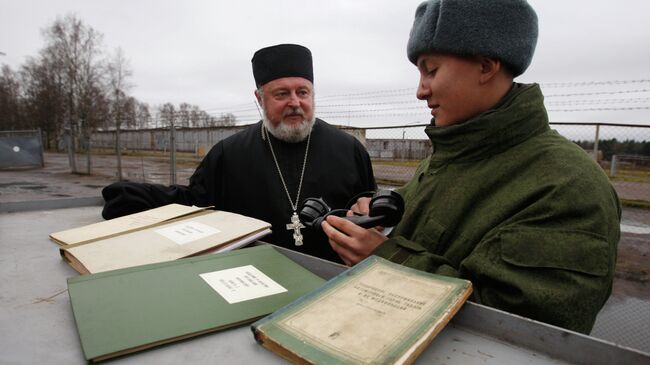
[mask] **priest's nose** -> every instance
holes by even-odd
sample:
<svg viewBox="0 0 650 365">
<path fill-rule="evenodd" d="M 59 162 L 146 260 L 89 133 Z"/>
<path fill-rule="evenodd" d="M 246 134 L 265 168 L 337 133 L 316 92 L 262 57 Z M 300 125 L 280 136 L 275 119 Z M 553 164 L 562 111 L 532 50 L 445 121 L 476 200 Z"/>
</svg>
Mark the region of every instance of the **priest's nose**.
<svg viewBox="0 0 650 365">
<path fill-rule="evenodd" d="M 300 105 L 300 100 L 297 94 L 295 93 L 291 93 L 288 105 L 292 107 L 299 107 Z"/>
</svg>

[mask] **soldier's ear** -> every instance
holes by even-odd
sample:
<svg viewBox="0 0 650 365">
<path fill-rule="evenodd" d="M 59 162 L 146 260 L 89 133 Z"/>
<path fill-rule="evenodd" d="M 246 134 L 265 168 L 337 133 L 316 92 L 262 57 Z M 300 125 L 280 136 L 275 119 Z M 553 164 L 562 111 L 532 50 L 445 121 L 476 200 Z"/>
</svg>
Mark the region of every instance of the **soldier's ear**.
<svg viewBox="0 0 650 365">
<path fill-rule="evenodd" d="M 479 56 L 479 61 L 481 66 L 481 70 L 480 81 L 483 84 L 488 82 L 494 78 L 503 68 L 503 64 L 499 59 L 481 56 Z"/>
</svg>

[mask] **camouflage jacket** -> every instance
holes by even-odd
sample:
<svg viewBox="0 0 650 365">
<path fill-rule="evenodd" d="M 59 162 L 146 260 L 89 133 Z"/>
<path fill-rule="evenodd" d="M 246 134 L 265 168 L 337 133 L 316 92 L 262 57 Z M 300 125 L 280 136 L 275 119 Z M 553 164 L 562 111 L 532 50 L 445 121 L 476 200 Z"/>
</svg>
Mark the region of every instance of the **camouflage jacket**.
<svg viewBox="0 0 650 365">
<path fill-rule="evenodd" d="M 389 239 L 375 250 L 374 254 L 404 265 L 431 272 L 471 280 L 474 286 L 472 301 L 545 322 L 584 333 L 591 331 L 597 314 L 611 293 L 617 246 L 620 235 L 620 204 L 615 191 L 603 171 L 584 150 L 550 129 L 539 85 L 519 85 L 497 107 L 464 123 L 447 127 L 430 126 L 425 129 L 433 145 L 433 154 L 422 162 L 412 180 L 399 190 L 406 202 L 405 214 Z"/>
</svg>

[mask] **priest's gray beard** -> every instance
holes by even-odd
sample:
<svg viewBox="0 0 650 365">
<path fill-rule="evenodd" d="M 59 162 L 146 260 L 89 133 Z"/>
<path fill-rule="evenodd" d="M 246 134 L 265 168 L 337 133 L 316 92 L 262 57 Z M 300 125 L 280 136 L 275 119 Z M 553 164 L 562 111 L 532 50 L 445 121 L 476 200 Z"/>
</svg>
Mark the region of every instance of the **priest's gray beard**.
<svg viewBox="0 0 650 365">
<path fill-rule="evenodd" d="M 263 123 L 266 129 L 275 137 L 285 142 L 294 143 L 300 142 L 306 139 L 310 132 L 315 122 L 315 116 L 309 120 L 305 119 L 297 125 L 288 125 L 281 122 L 274 126 L 267 117 L 266 110 L 263 109 Z M 287 115 L 298 113 L 304 116 L 304 111 L 300 108 L 293 108 L 293 110 L 287 110 L 283 113 L 283 117 Z"/>
</svg>

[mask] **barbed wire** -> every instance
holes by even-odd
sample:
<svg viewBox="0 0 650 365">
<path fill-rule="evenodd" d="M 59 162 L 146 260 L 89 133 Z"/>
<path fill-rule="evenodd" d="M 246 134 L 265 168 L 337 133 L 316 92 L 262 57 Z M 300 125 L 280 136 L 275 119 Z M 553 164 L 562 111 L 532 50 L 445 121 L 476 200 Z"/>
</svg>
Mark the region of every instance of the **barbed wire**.
<svg viewBox="0 0 650 365">
<path fill-rule="evenodd" d="M 361 103 L 339 104 L 317 104 L 318 108 L 341 107 L 345 107 L 368 106 L 385 105 L 404 104 L 417 104 L 415 103 L 423 104 L 424 102 L 420 100 L 414 99 L 416 100 L 402 101 L 393 101 L 383 102 L 365 103 Z"/>
<path fill-rule="evenodd" d="M 252 101 L 248 102 L 239 104 L 231 105 L 227 107 L 215 107 L 204 109 L 207 111 L 216 111 L 223 110 L 225 111 L 230 110 L 234 108 L 238 108 L 246 106 L 249 106 L 255 102 Z"/>
<path fill-rule="evenodd" d="M 650 106 L 616 106 L 585 108 L 551 108 L 555 106 L 603 105 L 608 104 L 643 103 L 650 102 L 650 98 L 632 98 L 628 99 L 611 99 L 589 100 L 564 101 L 548 102 L 547 104 L 549 112 L 570 112 L 593 111 L 617 111 L 646 110 L 650 109 Z M 389 106 L 385 108 L 361 109 L 339 110 L 325 110 L 317 109 L 316 114 L 322 117 L 337 117 L 356 118 L 384 116 L 398 116 L 421 115 L 429 109 L 424 105 L 414 106 L 395 106 L 390 108 L 390 104 L 384 104 Z M 172 117 L 176 122 L 193 124 L 197 122 L 217 122 L 225 116 L 223 115 L 214 115 L 210 114 L 201 116 L 189 117 L 185 113 L 179 112 L 169 113 L 152 117 L 151 120 L 160 120 L 169 121 Z M 259 120 L 260 116 L 256 113 L 229 113 L 233 115 L 236 121 L 247 120 Z M 130 118 L 121 118 L 120 121 L 125 123 L 134 121 Z M 411 114 L 410 110 L 422 110 Z M 401 113 L 395 111 L 406 111 Z"/>
<path fill-rule="evenodd" d="M 580 100 L 558 101 L 552 101 L 545 104 L 549 105 L 582 105 L 605 104 L 618 104 L 641 103 L 650 102 L 650 98 L 629 98 L 627 99 L 604 99 Z"/>
<path fill-rule="evenodd" d="M 650 110 L 650 106 L 646 106 L 642 107 L 613 107 L 591 108 L 586 108 L 564 109 L 547 109 L 547 111 L 552 112 L 575 112 L 598 111 L 618 111 L 641 110 Z"/>
<path fill-rule="evenodd" d="M 343 111 L 319 111 L 318 114 L 341 114 L 346 113 L 363 111 L 364 112 L 381 112 L 385 111 L 404 110 L 411 110 L 415 109 L 428 110 L 427 105 L 420 105 L 418 106 L 413 106 L 397 107 L 377 109 L 362 109 Z"/>
<path fill-rule="evenodd" d="M 428 109 L 424 102 L 415 98 L 415 88 L 396 88 L 381 90 L 327 95 L 316 98 L 315 108 L 317 117 L 355 119 L 385 117 L 402 117 L 418 115 L 424 115 Z M 544 83 L 539 84 L 543 88 L 567 88 L 597 86 L 600 90 L 559 93 L 550 93 L 545 96 L 548 112 L 563 113 L 650 110 L 650 98 L 646 97 L 611 98 L 598 98 L 598 96 L 613 95 L 636 95 L 650 93 L 650 88 L 636 88 L 621 90 L 601 90 L 607 86 L 636 85 L 650 84 L 650 79 L 637 79 L 633 80 L 620 80 Z M 151 119 L 156 121 L 173 119 L 181 124 L 210 124 L 221 118 L 230 115 L 234 116 L 236 123 L 260 120 L 259 112 L 253 101 L 226 107 L 216 107 L 199 111 L 206 114 L 199 117 L 191 116 L 192 112 L 176 110 L 167 116 L 162 116 L 159 111 L 153 111 Z M 123 120 L 123 122 L 132 123 L 132 120 Z M 412 112 L 420 109 L 423 112 Z M 638 104 L 633 106 L 624 104 Z"/>
<path fill-rule="evenodd" d="M 380 95 L 384 95 L 389 94 L 387 95 L 398 94 L 407 94 L 407 92 L 415 93 L 416 88 L 400 88 L 398 89 L 392 89 L 372 91 L 343 94 L 326 95 L 318 98 L 318 100 L 327 100 L 339 98 L 345 98 L 353 96 L 370 97 Z"/>
<path fill-rule="evenodd" d="M 416 103 L 418 102 L 414 97 L 417 88 L 397 88 L 390 89 L 341 94 L 335 94 L 316 97 L 316 105 L 323 108 L 336 107 L 363 106 Z M 650 83 L 650 79 L 639 79 L 635 80 L 619 80 L 597 81 L 566 82 L 544 83 L 540 83 L 541 88 L 566 88 L 590 86 L 607 86 L 622 85 L 645 84 Z M 576 92 L 545 95 L 545 98 L 598 95 L 644 93 L 650 92 L 650 89 L 634 89 L 630 90 L 612 90 L 598 91 Z M 233 105 L 226 107 L 216 107 L 205 110 L 213 112 L 220 111 L 227 113 L 254 111 L 256 108 L 251 106 L 252 102 L 247 102 Z M 352 101 L 383 98 L 396 98 L 406 96 L 412 98 L 408 100 L 395 100 L 378 102 L 362 103 L 340 103 L 328 104 L 326 103 L 343 99 L 348 99 Z"/>
<path fill-rule="evenodd" d="M 254 106 L 252 106 L 252 107 L 240 109 L 224 109 L 223 111 L 217 112 L 212 112 L 208 113 L 213 115 L 217 113 L 224 114 L 240 112 L 254 111 L 258 109 Z M 207 109 L 206 112 L 208 111 Z"/>
<path fill-rule="evenodd" d="M 556 97 L 579 96 L 603 95 L 616 94 L 624 94 L 643 93 L 650 92 L 650 89 L 636 89 L 634 90 L 626 90 L 608 91 L 586 92 L 572 93 L 558 94 L 554 94 L 544 95 L 545 98 Z"/>
<path fill-rule="evenodd" d="M 329 118 L 354 118 L 377 117 L 394 117 L 409 116 L 424 115 L 421 113 L 409 112 L 411 113 L 393 113 L 371 114 L 350 114 L 346 113 L 332 114 L 322 115 Z"/>
<path fill-rule="evenodd" d="M 567 87 L 580 87 L 585 86 L 608 85 L 624 85 L 629 84 L 650 83 L 650 79 L 638 79 L 634 80 L 620 80 L 598 81 L 574 82 L 568 82 L 546 83 L 540 83 L 541 88 L 548 87 L 546 88 Z"/>
</svg>

